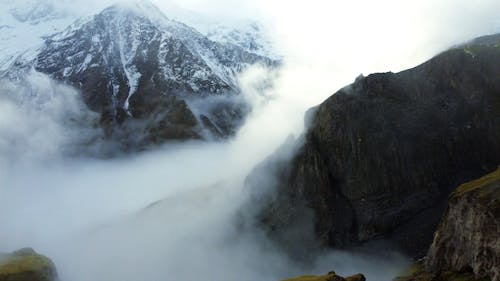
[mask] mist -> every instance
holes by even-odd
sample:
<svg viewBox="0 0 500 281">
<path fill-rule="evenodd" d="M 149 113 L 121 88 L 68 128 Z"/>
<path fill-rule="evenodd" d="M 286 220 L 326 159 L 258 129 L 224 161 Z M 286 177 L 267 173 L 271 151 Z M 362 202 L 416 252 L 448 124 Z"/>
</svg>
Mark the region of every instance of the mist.
<svg viewBox="0 0 500 281">
<path fill-rule="evenodd" d="M 240 76 L 241 96 L 254 108 L 235 137 L 227 141 L 170 143 L 150 151 L 108 159 L 89 157 L 109 148 L 95 124 L 98 116 L 85 109 L 77 91 L 34 72 L 18 83 L 2 81 L 0 91 L 0 253 L 30 246 L 53 259 L 61 279 L 69 281 L 206 280 L 276 281 L 297 275 L 326 273 L 333 270 L 342 275 L 363 272 L 369 281 L 389 280 L 408 264 L 409 260 L 387 247 L 322 253 L 313 264 L 306 266 L 290 259 L 270 242 L 259 229 L 240 230 L 236 216 L 249 196 L 243 182 L 254 167 L 277 149 L 291 135 L 298 137 L 305 130 L 303 114 L 359 75 L 382 71 L 398 71 L 414 66 L 453 45 L 475 37 L 500 31 L 498 15 L 500 4 L 495 0 L 469 1 L 422 1 L 411 3 L 396 1 L 271 1 L 165 1 L 155 0 L 156 4 L 170 17 L 180 18 L 187 9 L 230 25 L 250 19 L 262 23 L 283 61 L 280 69 L 251 68 Z M 103 7 L 113 1 L 77 1 L 63 7 L 65 11 L 83 14 Z"/>
<path fill-rule="evenodd" d="M 353 264 L 335 270 L 347 273 L 358 271 L 355 266 L 369 263 L 365 254 L 339 253 L 328 258 L 334 263 L 324 263 L 308 268 L 292 261 L 271 244 L 258 229 L 242 232 L 238 225 L 236 215 L 246 198 L 243 181 L 252 168 L 280 145 L 283 137 L 292 132 L 296 124 L 288 124 L 277 116 L 290 115 L 289 108 L 276 98 L 266 97 L 260 90 L 261 80 L 271 75 L 264 69 L 253 69 L 242 77 L 241 84 L 255 108 L 248 122 L 234 140 L 216 143 L 197 142 L 169 144 L 162 148 L 144 153 L 105 160 L 65 153 L 81 139 L 95 139 L 101 133 L 92 129 L 92 122 L 82 124 L 80 129 L 65 121 L 73 115 L 86 113 L 76 92 L 40 74 L 34 74 L 21 84 L 9 84 L 9 90 L 2 90 L 3 106 L 10 106 L 10 111 L 2 111 L 2 148 L 3 172 L 0 179 L 0 224 L 2 228 L 1 251 L 9 251 L 28 246 L 52 258 L 56 264 L 62 280 L 196 280 L 201 276 L 208 280 L 278 280 L 295 275 L 303 274 L 307 271 L 325 273 L 331 270 L 331 266 L 348 256 Z M 388 264 L 396 270 L 406 261 L 394 253 L 372 267 L 376 274 L 392 274 L 387 269 Z M 264 125 L 269 122 L 283 122 L 281 131 Z M 21 99 L 29 102 L 21 103 L 18 94 L 29 95 Z M 4 102 L 13 95 L 12 102 Z M 13 147 L 19 140 L 27 140 Z"/>
<path fill-rule="evenodd" d="M 274 151 L 290 133 L 294 132 L 299 126 L 284 119 L 296 110 L 286 99 L 262 91 L 262 83 L 275 75 L 262 68 L 254 68 L 241 77 L 241 84 L 245 90 L 245 98 L 255 107 L 249 119 L 234 139 L 224 142 L 192 142 L 172 144 L 148 152 L 108 159 L 87 158 L 84 148 L 99 151 L 98 144 L 108 146 L 100 138 L 100 131 L 93 128 L 93 115 L 83 108 L 77 92 L 42 75 L 34 73 L 20 84 L 12 83 L 2 91 L 2 105 L 10 107 L 10 111 L 2 111 L 2 161 L 3 165 L 0 181 L 0 224 L 2 228 L 0 251 L 5 252 L 28 246 L 50 257 L 56 263 L 61 280 L 196 280 L 201 276 L 207 280 L 276 280 L 307 273 L 325 273 L 336 267 L 337 272 L 348 274 L 358 272 L 360 267 L 370 276 L 388 277 L 406 264 L 406 259 L 395 253 L 386 253 L 387 257 L 372 264 L 366 253 L 330 253 L 318 263 L 307 267 L 291 260 L 270 242 L 259 229 L 240 229 L 237 215 L 245 201 L 249 191 L 245 190 L 243 181 L 256 164 Z M 89 115 L 89 122 L 80 123 L 80 128 L 67 121 L 75 115 L 77 120 L 85 120 L 77 114 Z M 76 145 L 83 139 L 98 142 L 89 148 Z M 282 123 L 279 129 L 267 125 L 271 122 Z M 349 264 L 342 263 L 348 256 Z M 79 154 L 66 152 L 80 150 Z"/>
</svg>

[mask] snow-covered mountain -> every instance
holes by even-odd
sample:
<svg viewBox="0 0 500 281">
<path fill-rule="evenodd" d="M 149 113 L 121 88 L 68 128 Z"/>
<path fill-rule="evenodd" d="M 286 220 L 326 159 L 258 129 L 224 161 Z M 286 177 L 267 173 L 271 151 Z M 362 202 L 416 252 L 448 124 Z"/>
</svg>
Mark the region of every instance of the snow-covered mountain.
<svg viewBox="0 0 500 281">
<path fill-rule="evenodd" d="M 134 143 L 140 143 L 144 140 L 158 142 L 168 139 L 203 138 L 209 135 L 222 136 L 230 135 L 235 130 L 245 114 L 246 107 L 238 97 L 237 75 L 249 66 L 255 64 L 274 65 L 275 61 L 252 51 L 253 47 L 244 48 L 226 40 L 211 40 L 203 34 L 181 22 L 169 19 L 155 6 L 147 1 L 133 1 L 111 6 L 94 15 L 81 18 L 63 30 L 45 38 L 40 48 L 32 47 L 13 55 L 0 66 L 4 77 L 17 78 L 32 70 L 46 74 L 55 79 L 69 84 L 81 90 L 84 101 L 93 110 L 102 114 L 101 122 L 110 135 L 117 135 L 121 138 L 132 139 Z M 57 18 L 69 18 L 63 14 L 41 7 L 40 12 L 30 13 L 41 17 L 23 16 L 23 20 L 35 25 L 45 22 L 51 23 Z"/>
</svg>

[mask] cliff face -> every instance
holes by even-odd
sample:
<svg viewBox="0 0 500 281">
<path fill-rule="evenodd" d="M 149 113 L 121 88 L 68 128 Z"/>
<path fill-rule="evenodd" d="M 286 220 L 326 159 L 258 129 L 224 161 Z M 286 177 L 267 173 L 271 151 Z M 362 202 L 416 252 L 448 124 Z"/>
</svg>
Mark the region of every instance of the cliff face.
<svg viewBox="0 0 500 281">
<path fill-rule="evenodd" d="M 460 271 L 471 269 L 476 278 L 488 277 L 495 281 L 500 280 L 500 168 L 495 172 L 487 175 L 479 179 L 460 186 L 450 197 L 447 211 L 436 233 L 426 261 L 426 266 L 429 271 L 436 272 L 445 270 Z"/>
<path fill-rule="evenodd" d="M 313 225 L 313 237 L 323 246 L 342 247 L 378 238 L 390 238 L 409 254 L 423 257 L 432 240 L 432 235 L 446 206 L 446 197 L 458 185 L 495 169 L 500 160 L 500 47 L 500 34 L 484 40 L 477 41 L 445 52 L 418 67 L 398 73 L 382 73 L 358 78 L 355 83 L 340 90 L 319 106 L 313 114 L 310 128 L 305 136 L 305 142 L 294 157 L 285 166 L 281 162 L 274 173 L 276 194 L 271 198 L 258 217 L 271 236 L 279 237 L 291 248 L 307 249 L 306 243 L 296 243 L 308 233 L 303 232 L 293 241 L 286 242 L 286 233 L 290 228 L 296 236 L 296 226 L 306 221 Z M 272 166 L 272 159 L 263 166 Z M 250 178 L 249 183 L 258 182 Z"/>
</svg>

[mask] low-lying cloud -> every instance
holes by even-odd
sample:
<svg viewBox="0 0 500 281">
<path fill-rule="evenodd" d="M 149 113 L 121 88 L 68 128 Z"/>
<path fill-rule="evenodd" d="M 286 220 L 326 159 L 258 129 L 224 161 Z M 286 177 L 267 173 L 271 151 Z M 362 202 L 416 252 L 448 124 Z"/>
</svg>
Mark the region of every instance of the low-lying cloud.
<svg viewBox="0 0 500 281">
<path fill-rule="evenodd" d="M 97 121 L 99 115 L 88 110 L 81 100 L 78 92 L 72 88 L 62 85 L 39 73 L 34 72 L 16 81 L 11 81 L 4 79 L 0 81 L 0 161 L 7 161 L 11 163 L 19 161 L 31 161 L 45 160 L 49 157 L 55 157 L 65 153 L 74 153 L 78 150 L 76 146 L 82 145 L 99 134 L 99 130 L 92 127 Z"/>
<path fill-rule="evenodd" d="M 475 36 L 497 31 L 500 26 L 495 12 L 500 10 L 498 1 L 488 0 L 472 3 L 468 1 L 421 1 L 417 4 L 394 1 L 360 1 L 348 2 L 314 0 L 306 3 L 290 1 L 243 1 L 251 13 L 241 12 L 241 17 L 251 17 L 254 13 L 269 26 L 278 49 L 284 57 L 283 65 L 278 72 L 254 67 L 240 77 L 244 95 L 254 107 L 247 121 L 234 138 L 223 142 L 190 142 L 169 145 L 149 152 L 104 160 L 83 156 L 101 151 L 101 131 L 93 125 L 98 117 L 83 108 L 76 91 L 35 72 L 21 84 L 2 81 L 0 91 L 0 252 L 30 246 L 54 259 L 63 280 L 74 281 L 101 280 L 105 281 L 208 280 L 274 281 L 295 275 L 314 273 L 319 274 L 334 270 L 342 274 L 365 272 L 369 280 L 388 280 L 407 263 L 406 259 L 385 249 L 325 253 L 311 266 L 305 267 L 287 258 L 257 229 L 246 229 L 243 233 L 235 221 L 236 215 L 246 198 L 243 181 L 254 166 L 278 148 L 290 134 L 297 136 L 304 131 L 304 112 L 353 80 L 360 73 L 368 74 L 375 71 L 397 71 L 417 64 L 451 45 Z M 202 6 L 220 6 L 219 13 L 234 10 L 222 8 L 227 1 L 205 1 Z M 176 4 L 194 10 L 201 0 Z M 273 87 L 267 87 L 271 78 Z"/>
<path fill-rule="evenodd" d="M 258 229 L 240 228 L 238 221 L 240 209 L 247 197 L 243 181 L 253 167 L 278 147 L 286 136 L 300 125 L 280 118 L 291 115 L 296 108 L 288 106 L 286 100 L 278 95 L 268 96 L 261 91 L 270 74 L 265 69 L 255 69 L 242 77 L 241 82 L 254 106 L 254 111 L 235 139 L 220 143 L 194 142 L 168 145 L 162 148 L 144 153 L 104 160 L 86 157 L 79 143 L 84 138 L 95 138 L 96 134 L 90 122 L 75 126 L 71 119 L 83 120 L 81 114 L 92 114 L 83 109 L 75 91 L 59 84 L 36 72 L 22 84 L 8 84 L 8 90 L 2 91 L 2 105 L 11 107 L 10 111 L 3 111 L 2 120 L 16 120 L 2 124 L 2 139 L 11 138 L 11 143 L 3 142 L 1 159 L 7 168 L 0 178 L 0 224 L 2 228 L 0 251 L 9 251 L 29 246 L 51 257 L 56 263 L 62 280 L 76 281 L 97 280 L 109 281 L 118 280 L 198 280 L 277 280 L 304 273 L 325 273 L 333 269 L 334 262 L 305 267 L 291 260 L 271 243 Z M 331 257 L 350 256 L 352 264 L 336 269 L 339 273 L 359 271 L 366 261 L 365 254 L 340 253 Z M 399 256 L 391 256 L 372 266 L 375 274 L 387 271 L 376 269 L 388 262 L 397 269 L 407 262 Z M 81 153 L 68 155 L 68 149 L 77 149 Z M 274 128 L 271 123 L 282 124 L 280 129 Z M 14 92 L 20 96 L 11 97 Z"/>
</svg>

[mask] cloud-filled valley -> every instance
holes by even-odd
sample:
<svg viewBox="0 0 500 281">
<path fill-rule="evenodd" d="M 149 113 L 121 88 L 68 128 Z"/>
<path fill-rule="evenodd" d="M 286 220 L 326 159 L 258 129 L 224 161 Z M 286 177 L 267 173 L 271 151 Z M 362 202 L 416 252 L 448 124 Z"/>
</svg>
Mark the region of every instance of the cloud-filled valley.
<svg viewBox="0 0 500 281">
<path fill-rule="evenodd" d="M 289 139 L 299 139 L 306 129 L 304 117 L 307 110 L 319 104 L 340 88 L 352 82 L 360 74 L 367 75 L 373 72 L 399 71 L 417 65 L 453 45 L 478 36 L 500 31 L 498 15 L 500 4 L 491 0 L 473 6 L 470 1 L 421 1 L 417 4 L 394 1 L 311 1 L 306 4 L 295 1 L 209 1 L 170 1 L 152 1 L 169 17 L 179 21 L 188 14 L 230 27 L 256 22 L 262 25 L 255 32 L 264 32 L 261 49 L 272 48 L 267 54 L 279 54 L 280 64 L 275 67 L 252 65 L 236 75 L 240 98 L 251 106 L 242 126 L 229 138 L 202 140 L 176 140 L 130 152 L 117 147 L 116 140 L 109 140 L 100 124 L 102 117 L 87 107 L 79 89 L 32 69 L 17 80 L 0 79 L 0 252 L 10 252 L 23 247 L 31 247 L 50 257 L 57 266 L 61 280 L 74 281 L 100 280 L 104 281 L 207 280 L 276 281 L 296 275 L 326 273 L 332 269 L 343 275 L 351 275 L 362 271 L 370 281 L 390 280 L 409 264 L 410 259 L 384 241 L 349 251 L 337 250 L 320 252 L 315 260 L 307 265 L 291 259 L 241 212 L 247 210 L 251 192 L 244 182 L 253 169 Z M 40 0 L 25 3 L 48 1 L 49 7 L 73 18 L 88 15 L 105 7 L 115 1 L 56 1 Z M 203 98 L 187 104 L 196 115 L 204 110 Z M 8 13 L 11 1 L 1 1 L 0 17 Z M 0 50 L 12 51 L 14 47 L 0 41 Z M 0 62 L 14 63 L 13 57 Z M 467 28 L 458 30 L 458 22 Z M 296 151 L 286 151 L 287 158 Z"/>
</svg>

